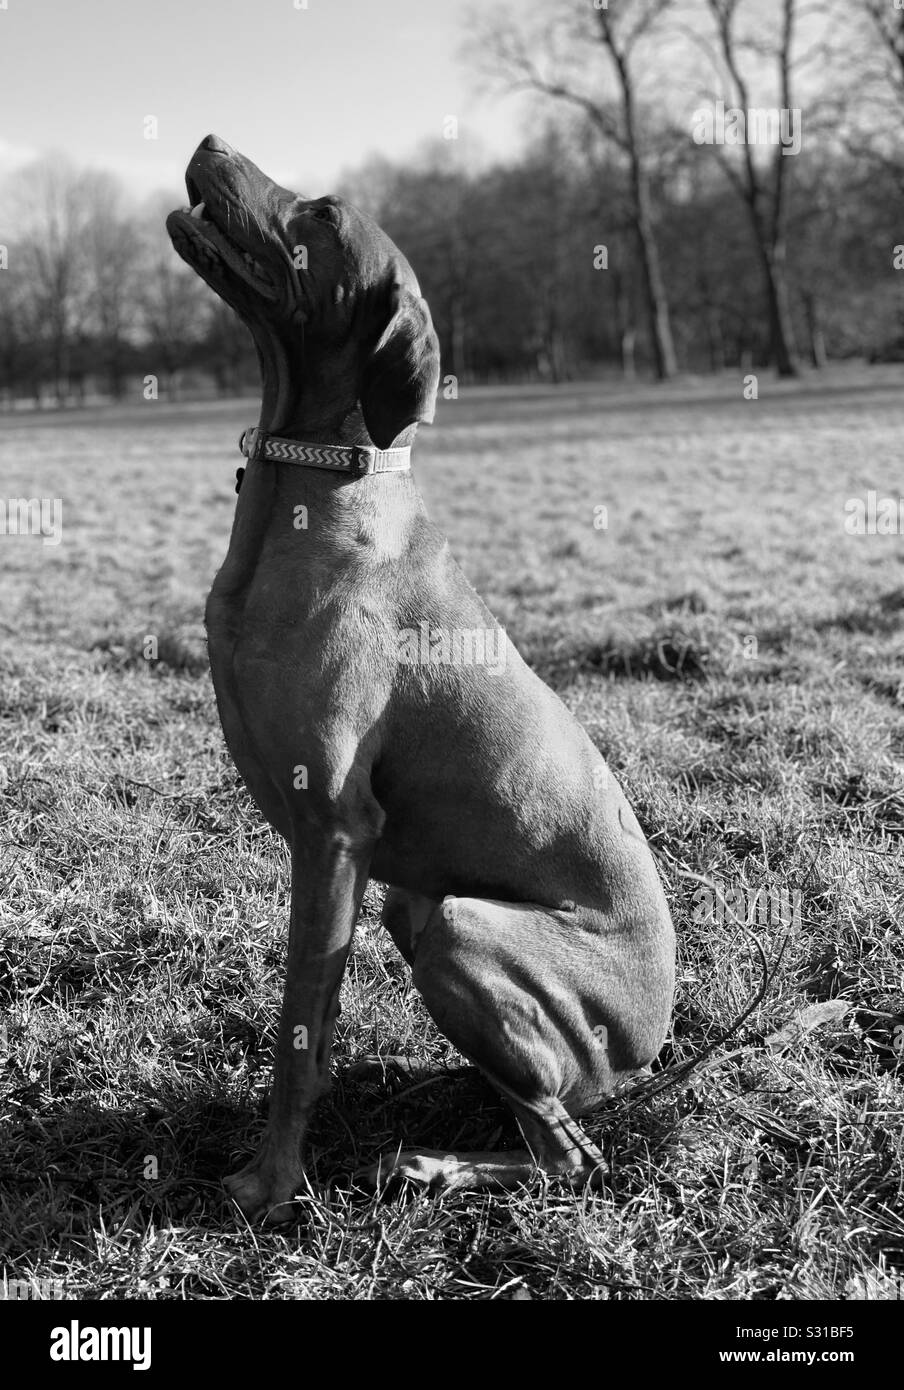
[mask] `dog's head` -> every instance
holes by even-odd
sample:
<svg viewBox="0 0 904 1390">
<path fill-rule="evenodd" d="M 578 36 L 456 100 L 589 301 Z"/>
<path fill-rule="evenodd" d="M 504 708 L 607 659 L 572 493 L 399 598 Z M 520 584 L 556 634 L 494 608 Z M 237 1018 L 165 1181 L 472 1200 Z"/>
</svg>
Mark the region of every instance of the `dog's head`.
<svg viewBox="0 0 904 1390">
<path fill-rule="evenodd" d="M 429 311 L 408 261 L 373 220 L 337 196 L 308 200 L 273 182 L 250 161 L 215 136 L 207 136 L 193 155 L 185 175 L 190 207 L 169 214 L 167 228 L 176 250 L 246 323 L 256 340 L 265 374 L 271 369 L 288 378 L 279 384 L 283 415 L 290 390 L 330 393 L 337 406 L 359 403 L 369 435 L 378 447 L 388 447 L 409 424 L 432 420 L 439 375 L 439 348 Z"/>
</svg>

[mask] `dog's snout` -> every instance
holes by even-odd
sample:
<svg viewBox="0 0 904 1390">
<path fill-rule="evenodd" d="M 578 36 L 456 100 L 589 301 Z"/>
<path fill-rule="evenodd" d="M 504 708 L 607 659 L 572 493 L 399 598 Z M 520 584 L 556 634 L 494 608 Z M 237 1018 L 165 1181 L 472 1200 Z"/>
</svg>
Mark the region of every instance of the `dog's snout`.
<svg viewBox="0 0 904 1390">
<path fill-rule="evenodd" d="M 235 150 L 225 141 L 214 134 L 208 134 L 201 143 L 199 149 L 214 153 L 218 153 L 230 156 L 236 154 Z"/>
</svg>

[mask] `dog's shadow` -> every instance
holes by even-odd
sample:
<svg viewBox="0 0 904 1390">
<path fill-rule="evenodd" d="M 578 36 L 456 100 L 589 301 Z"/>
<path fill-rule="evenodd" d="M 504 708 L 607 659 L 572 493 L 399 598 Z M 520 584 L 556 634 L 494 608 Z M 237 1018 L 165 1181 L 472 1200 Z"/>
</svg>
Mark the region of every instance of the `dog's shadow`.
<svg viewBox="0 0 904 1390">
<path fill-rule="evenodd" d="M 49 1245 L 60 1259 L 83 1252 L 99 1227 L 125 1232 L 174 1223 L 221 1229 L 232 1207 L 221 1180 L 250 1160 L 263 1136 L 267 1106 L 252 1095 L 244 1102 L 213 1087 L 207 1090 L 175 1081 L 156 1089 L 153 1099 L 115 1108 L 81 1100 L 46 1113 L 22 1104 L 17 1120 L 6 1128 L 0 1171 L 0 1206 L 5 1216 L 0 1258 L 10 1268 L 31 1256 L 46 1258 Z M 411 1078 L 388 1071 L 385 1078 L 353 1079 L 340 1070 L 312 1116 L 307 1147 L 309 1176 L 315 1189 L 349 1181 L 356 1170 L 399 1146 L 474 1149 L 518 1144 L 517 1125 L 479 1073 L 472 1068 L 440 1069 Z"/>
<path fill-rule="evenodd" d="M 12 1232 L 33 1231 L 35 1243 L 45 1245 L 52 1230 L 96 1228 L 99 1207 L 108 1213 L 105 1225 L 122 1206 L 138 1204 L 144 1217 L 163 1213 L 180 1219 L 200 1207 L 208 1190 L 219 1198 L 224 1158 L 236 1128 L 236 1107 L 227 1099 L 218 1099 L 172 1086 L 151 1102 L 125 1107 L 108 1107 L 80 1100 L 49 1113 L 22 1113 L 5 1131 L 0 1168 L 0 1197 L 7 1217 L 3 1255 L 11 1257 Z"/>
<path fill-rule="evenodd" d="M 117 1108 L 79 1102 L 48 1115 L 23 1111 L 7 1133 L 0 1168 L 0 1201 L 5 1217 L 0 1257 L 7 1268 L 46 1258 L 49 1245 L 58 1259 L 83 1258 L 86 1242 L 93 1244 L 100 1223 L 107 1232 L 115 1230 L 125 1258 L 131 1239 L 139 1246 L 148 1226 L 185 1225 L 222 1230 L 232 1208 L 221 1179 L 248 1161 L 263 1138 L 267 1107 L 251 1096 L 244 1102 L 215 1089 L 187 1088 L 176 1080 L 156 1090 L 153 1101 Z M 353 1201 L 370 1201 L 370 1194 L 355 1184 L 354 1173 L 401 1148 L 472 1152 L 524 1147 L 515 1118 L 475 1067 L 423 1067 L 407 1075 L 388 1068 L 362 1077 L 343 1065 L 313 1114 L 307 1142 L 307 1170 L 313 1189 L 322 1193 L 332 1186 L 349 1187 Z M 641 1125 L 646 1143 L 655 1145 L 660 1124 L 649 1114 Z M 608 1120 L 602 1112 L 598 1118 L 604 1131 Z"/>
</svg>

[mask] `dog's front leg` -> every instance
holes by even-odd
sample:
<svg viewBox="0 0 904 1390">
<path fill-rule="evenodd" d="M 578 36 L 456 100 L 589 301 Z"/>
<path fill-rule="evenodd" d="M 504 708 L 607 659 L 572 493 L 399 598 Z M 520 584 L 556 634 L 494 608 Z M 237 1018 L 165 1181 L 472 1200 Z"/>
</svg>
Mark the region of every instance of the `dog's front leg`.
<svg viewBox="0 0 904 1390">
<path fill-rule="evenodd" d="M 369 837 L 365 844 L 344 829 L 314 832 L 301 826 L 292 853 L 292 897 L 286 979 L 267 1129 L 259 1152 L 245 1168 L 225 1180 L 229 1191 L 249 1221 L 265 1217 L 278 1222 L 292 1215 L 290 1204 L 303 1179 L 302 1146 L 310 1112 L 323 1089 L 328 1070 L 331 1038 L 338 1007 L 339 991 L 360 904 L 367 883 L 373 843 Z"/>
</svg>

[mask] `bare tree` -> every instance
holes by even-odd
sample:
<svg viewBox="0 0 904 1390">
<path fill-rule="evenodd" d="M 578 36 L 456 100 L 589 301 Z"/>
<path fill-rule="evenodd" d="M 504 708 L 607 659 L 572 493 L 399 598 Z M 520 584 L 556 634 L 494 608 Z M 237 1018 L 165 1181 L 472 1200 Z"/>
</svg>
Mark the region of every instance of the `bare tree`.
<svg viewBox="0 0 904 1390">
<path fill-rule="evenodd" d="M 170 197 L 150 198 L 141 211 L 143 233 L 136 300 L 149 358 L 149 373 L 163 378 L 164 388 L 174 398 L 177 390 L 177 376 L 207 332 L 214 301 L 200 279 L 174 254 L 163 229 L 165 216 L 172 204 Z"/>
<path fill-rule="evenodd" d="M 859 9 L 869 22 L 873 33 L 879 40 L 881 61 L 887 81 L 896 94 L 900 102 L 904 105 L 904 10 L 889 0 L 854 0 L 855 8 Z"/>
<path fill-rule="evenodd" d="M 211 371 L 218 394 L 223 396 L 234 395 L 240 388 L 243 375 L 249 367 L 253 368 L 256 360 L 253 340 L 247 328 L 230 307 L 217 299 L 212 302 L 209 313 L 203 347 L 203 361 Z M 248 372 L 252 379 L 254 372 Z"/>
<path fill-rule="evenodd" d="M 644 289 L 650 317 L 657 374 L 661 379 L 673 376 L 677 370 L 668 306 L 653 221 L 648 174 L 640 130 L 636 81 L 632 64 L 632 54 L 638 41 L 649 32 L 669 7 L 673 0 L 647 0 L 636 4 L 633 26 L 627 20 L 621 27 L 607 7 L 596 9 L 600 35 L 617 74 L 621 97 L 624 146 L 629 163 L 633 200 L 632 213 L 637 238 Z"/>
<path fill-rule="evenodd" d="M 675 0 L 611 0 L 611 4 L 592 7 L 574 0 L 569 33 L 562 27 L 559 35 L 565 38 L 569 72 L 584 72 L 589 41 L 606 58 L 607 74 L 616 95 L 611 99 L 601 92 L 589 93 L 579 77 L 563 77 L 561 64 L 539 61 L 529 35 L 507 16 L 488 27 L 482 25 L 478 41 L 484 67 L 490 62 L 510 91 L 530 90 L 579 108 L 604 141 L 618 150 L 628 165 L 630 193 L 630 223 L 636 238 L 643 291 L 648 314 L 655 369 L 660 380 L 675 376 L 677 366 L 666 291 L 660 261 L 650 187 L 649 153 L 639 84 L 641 43 L 650 37 Z"/>
<path fill-rule="evenodd" d="M 370 211 L 403 247 L 417 247 L 418 275 L 430 281 L 434 312 L 445 319 L 449 329 L 446 346 L 449 369 L 460 381 L 467 376 L 470 337 L 469 304 L 473 287 L 476 257 L 487 252 L 480 249 L 473 206 L 473 179 L 455 143 L 441 140 L 425 141 L 417 158 L 403 169 L 373 158 L 358 170 L 345 172 L 341 190 L 354 202 Z"/>
<path fill-rule="evenodd" d="M 718 145 L 721 165 L 747 208 L 762 273 L 772 356 L 780 376 L 796 376 L 798 366 L 786 277 L 786 180 L 789 170 L 785 146 L 777 140 L 767 161 L 758 162 L 749 136 L 743 141 L 740 168 Z M 746 116 L 751 111 L 750 86 L 742 58 L 743 41 L 739 38 L 737 22 L 743 0 L 706 0 L 716 28 L 718 50 L 728 77 L 732 100 Z M 779 36 L 774 44 L 746 44 L 760 59 L 770 55 L 777 64 L 780 109 L 792 111 L 792 49 L 794 42 L 798 0 L 780 0 Z"/>
<path fill-rule="evenodd" d="M 135 303 L 141 247 L 138 229 L 133 218 L 125 209 L 122 186 L 114 176 L 104 172 L 91 172 L 84 176 L 84 191 L 87 207 L 85 238 L 86 273 L 88 288 L 88 321 L 96 332 L 99 363 L 106 370 L 112 395 L 118 400 L 124 393 L 124 352 L 129 333 L 134 330 L 138 317 Z"/>
<path fill-rule="evenodd" d="M 6 408 L 11 407 L 17 393 L 24 389 L 30 389 L 37 399 L 39 393 L 38 376 L 38 334 L 30 283 L 23 266 L 19 249 L 13 248 L 8 266 L 0 272 L 0 398 Z"/>
<path fill-rule="evenodd" d="M 64 158 L 53 154 L 20 171 L 10 182 L 13 234 L 28 280 L 35 316 L 47 353 L 48 374 L 58 403 L 62 403 L 68 391 L 72 351 L 85 292 L 87 206 L 82 175 Z"/>
<path fill-rule="evenodd" d="M 904 11 L 892 0 L 850 0 L 849 27 L 851 55 L 845 87 L 852 117 L 843 132 L 844 142 L 849 153 L 862 163 L 865 157 L 871 167 L 866 176 L 872 177 L 876 167 L 895 176 L 899 184 L 904 184 L 900 131 L 904 110 Z"/>
</svg>

